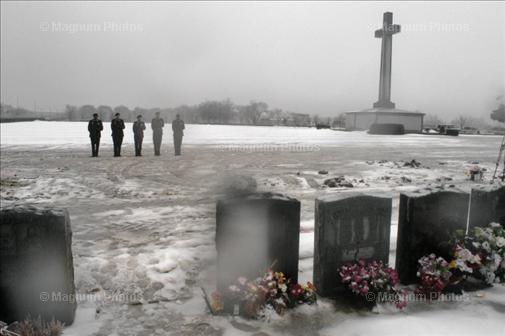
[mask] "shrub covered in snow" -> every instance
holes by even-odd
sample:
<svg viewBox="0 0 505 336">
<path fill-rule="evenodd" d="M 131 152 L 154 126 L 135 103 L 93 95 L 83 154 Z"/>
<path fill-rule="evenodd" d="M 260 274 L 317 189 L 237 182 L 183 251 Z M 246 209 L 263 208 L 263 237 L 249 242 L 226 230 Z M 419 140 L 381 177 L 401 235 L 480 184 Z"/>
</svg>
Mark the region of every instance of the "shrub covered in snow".
<svg viewBox="0 0 505 336">
<path fill-rule="evenodd" d="M 61 322 L 53 320 L 49 322 L 44 321 L 41 317 L 35 318 L 28 316 L 25 320 L 11 324 L 8 328 L 0 330 L 0 335 L 10 335 L 10 334 L 22 336 L 59 336 L 63 334 L 63 328 L 64 326 Z"/>
</svg>

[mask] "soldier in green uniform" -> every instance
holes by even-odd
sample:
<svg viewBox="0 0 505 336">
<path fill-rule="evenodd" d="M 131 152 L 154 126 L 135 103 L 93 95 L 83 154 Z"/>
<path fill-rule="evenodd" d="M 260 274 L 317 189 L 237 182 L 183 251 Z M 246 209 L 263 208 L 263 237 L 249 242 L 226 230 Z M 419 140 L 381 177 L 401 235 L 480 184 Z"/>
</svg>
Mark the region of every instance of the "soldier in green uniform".
<svg viewBox="0 0 505 336">
<path fill-rule="evenodd" d="M 160 154 L 160 150 L 162 139 L 164 123 L 164 121 L 160 116 L 160 112 L 156 112 L 154 117 L 156 118 L 152 119 L 151 126 L 153 133 L 154 154 L 157 156 L 161 155 Z"/>
<path fill-rule="evenodd" d="M 103 130 L 103 126 L 102 122 L 99 118 L 98 120 L 98 115 L 99 114 L 95 113 L 93 115 L 93 119 L 89 121 L 88 126 L 88 130 L 91 141 L 92 153 L 92 157 L 97 157 L 98 155 L 100 138 L 101 136 L 101 131 Z"/>
<path fill-rule="evenodd" d="M 124 135 L 123 130 L 125 129 L 125 125 L 123 120 L 119 118 L 121 114 L 117 113 L 116 112 L 115 117 L 111 122 L 111 125 L 112 135 L 114 146 L 114 157 L 120 157 L 121 155 L 121 147 Z"/>
<path fill-rule="evenodd" d="M 145 124 L 142 120 L 142 116 L 138 114 L 137 119 L 138 120 L 133 123 L 133 128 L 135 147 L 135 156 L 141 156 L 142 144 L 144 135 L 144 131 L 146 128 Z"/>
<path fill-rule="evenodd" d="M 183 134 L 184 136 L 183 131 L 185 127 L 184 121 L 180 119 L 180 115 L 178 113 L 175 120 L 173 120 L 172 125 L 174 143 L 175 155 L 177 156 L 181 155 L 181 149 Z"/>
</svg>

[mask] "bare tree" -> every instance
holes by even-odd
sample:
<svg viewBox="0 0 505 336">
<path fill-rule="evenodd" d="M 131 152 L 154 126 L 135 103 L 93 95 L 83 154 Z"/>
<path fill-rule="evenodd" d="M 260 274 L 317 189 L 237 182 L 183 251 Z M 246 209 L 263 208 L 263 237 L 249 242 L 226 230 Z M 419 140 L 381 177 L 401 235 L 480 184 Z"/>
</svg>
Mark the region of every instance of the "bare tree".
<svg viewBox="0 0 505 336">
<path fill-rule="evenodd" d="M 204 102 L 199 105 L 197 110 L 202 121 L 212 123 L 216 123 L 225 124 L 230 123 L 234 116 L 235 111 L 233 103 L 229 100 L 222 101 L 208 101 Z"/>
<path fill-rule="evenodd" d="M 424 123 L 426 126 L 430 126 L 435 127 L 441 124 L 445 124 L 445 121 L 438 117 L 437 115 L 429 114 L 424 119 Z"/>
<path fill-rule="evenodd" d="M 335 127 L 341 128 L 345 127 L 346 118 L 346 114 L 344 113 L 340 113 L 338 116 L 333 118 L 332 126 Z"/>
<path fill-rule="evenodd" d="M 457 120 L 457 124 L 459 125 L 460 129 L 464 129 L 464 128 L 468 121 L 468 118 L 464 116 L 460 115 Z"/>
<path fill-rule="evenodd" d="M 116 113 L 120 113 L 120 116 L 123 120 L 128 121 L 132 121 L 133 119 L 133 114 L 131 110 L 127 107 L 123 105 L 119 105 L 114 108 L 114 114 Z"/>
<path fill-rule="evenodd" d="M 263 113 L 267 112 L 268 110 L 268 104 L 261 102 L 251 101 L 250 104 L 240 109 L 240 110 L 244 117 L 249 122 L 254 125 L 257 125 Z"/>
<path fill-rule="evenodd" d="M 77 112 L 79 120 L 87 120 L 91 119 L 93 114 L 97 112 L 96 108 L 92 105 L 84 105 L 80 107 L 79 107 Z"/>
<path fill-rule="evenodd" d="M 78 114 L 78 108 L 75 106 L 67 104 L 65 108 L 65 113 L 68 119 L 68 120 L 75 121 L 80 120 L 80 118 Z"/>
<path fill-rule="evenodd" d="M 491 119 L 494 120 L 505 123 L 505 104 L 501 103 L 498 108 L 491 113 Z"/>
<path fill-rule="evenodd" d="M 109 121 L 112 119 L 113 113 L 113 109 L 109 106 L 105 105 L 101 105 L 97 108 L 97 112 L 102 120 L 105 121 Z"/>
</svg>

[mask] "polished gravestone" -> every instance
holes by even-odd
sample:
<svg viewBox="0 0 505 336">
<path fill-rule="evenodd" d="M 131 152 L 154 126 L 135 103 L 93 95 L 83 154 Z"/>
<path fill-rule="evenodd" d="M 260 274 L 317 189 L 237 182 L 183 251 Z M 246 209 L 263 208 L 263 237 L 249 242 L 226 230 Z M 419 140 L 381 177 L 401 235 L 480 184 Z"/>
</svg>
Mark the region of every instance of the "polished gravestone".
<svg viewBox="0 0 505 336">
<path fill-rule="evenodd" d="M 221 200 L 217 202 L 216 221 L 216 245 L 218 260 L 217 288 L 222 291 L 237 280 L 238 276 L 244 276 L 251 280 L 263 275 L 272 266 L 272 270 L 285 272 L 286 277 L 297 283 L 298 275 L 299 244 L 300 224 L 300 201 L 279 194 L 263 193 L 255 193 Z"/>
<path fill-rule="evenodd" d="M 13 207 L 3 207 L 0 213 L 0 320 L 8 322 L 23 320 L 28 314 L 34 317 L 40 316 L 48 321 L 54 319 L 64 322 L 67 326 L 73 322 L 76 308 L 75 295 L 73 261 L 71 247 L 71 238 L 72 234 L 67 210 L 36 206 L 15 206 Z"/>
<path fill-rule="evenodd" d="M 450 252 L 449 241 L 458 230 L 464 233 L 466 228 L 469 198 L 469 193 L 441 191 L 433 193 L 423 194 L 409 193 L 400 195 L 400 202 L 396 258 L 396 268 L 402 283 L 407 284 L 417 282 L 417 275 L 418 261 L 422 256 L 432 253 L 450 259 Z"/>
<path fill-rule="evenodd" d="M 315 286 L 318 290 L 318 294 L 324 297 L 334 297 L 345 290 L 345 285 L 340 284 L 338 272 L 339 267 L 347 263 L 356 261 L 362 258 L 366 260 L 380 260 L 387 264 L 389 255 L 390 228 L 391 222 L 392 199 L 365 195 L 356 193 L 346 193 L 325 196 L 316 199 L 315 210 L 314 272 L 313 276 Z"/>
<path fill-rule="evenodd" d="M 477 226 L 484 227 L 488 226 L 492 222 L 496 222 L 505 227 L 505 186 L 499 187 L 482 187 L 478 189 L 472 189 L 471 198 L 469 229 L 469 233 L 471 233 L 473 227 Z"/>
</svg>

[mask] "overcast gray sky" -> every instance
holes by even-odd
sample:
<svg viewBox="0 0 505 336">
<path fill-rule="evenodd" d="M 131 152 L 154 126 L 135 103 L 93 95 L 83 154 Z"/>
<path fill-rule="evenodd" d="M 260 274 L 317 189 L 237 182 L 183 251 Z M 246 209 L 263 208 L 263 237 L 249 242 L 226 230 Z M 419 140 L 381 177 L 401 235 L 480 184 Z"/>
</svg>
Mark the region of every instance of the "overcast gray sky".
<svg viewBox="0 0 505 336">
<path fill-rule="evenodd" d="M 399 107 L 450 117 L 462 114 L 486 117 L 497 104 L 496 97 L 505 93 L 505 2 L 260 2 L 66 2 L 33 2 L 1 2 L 1 100 L 5 103 L 33 108 L 35 101 L 39 109 L 63 110 L 65 104 L 98 104 L 152 107 L 167 107 L 229 98 L 236 103 L 244 104 L 252 100 L 263 100 L 271 106 L 295 112 L 334 115 L 344 111 L 368 108 L 377 100 L 380 51 L 380 40 L 374 38 L 374 30 L 380 28 L 383 11 L 393 11 L 395 23 L 402 25 L 402 32 L 393 38 L 392 99 Z"/>
</svg>

